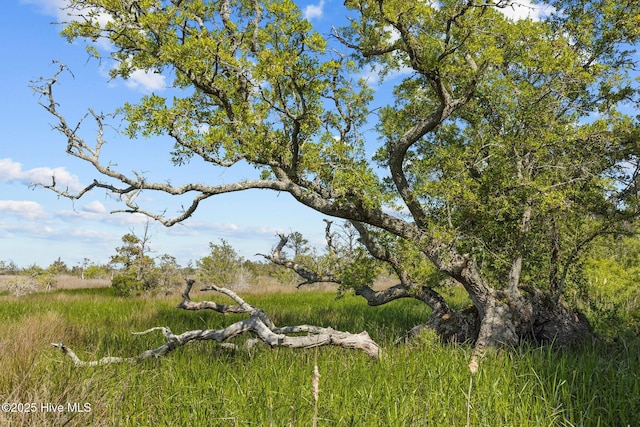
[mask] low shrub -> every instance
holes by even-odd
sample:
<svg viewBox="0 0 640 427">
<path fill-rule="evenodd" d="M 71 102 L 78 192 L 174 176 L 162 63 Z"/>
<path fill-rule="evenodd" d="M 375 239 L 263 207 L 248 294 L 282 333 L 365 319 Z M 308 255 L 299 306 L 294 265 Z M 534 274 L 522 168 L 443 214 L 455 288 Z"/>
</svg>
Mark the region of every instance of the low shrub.
<svg viewBox="0 0 640 427">
<path fill-rule="evenodd" d="M 116 295 L 124 297 L 127 297 L 139 295 L 144 291 L 145 287 L 143 282 L 136 279 L 135 275 L 130 273 L 122 274 L 114 276 L 111 282 L 112 287 L 115 291 Z"/>
</svg>

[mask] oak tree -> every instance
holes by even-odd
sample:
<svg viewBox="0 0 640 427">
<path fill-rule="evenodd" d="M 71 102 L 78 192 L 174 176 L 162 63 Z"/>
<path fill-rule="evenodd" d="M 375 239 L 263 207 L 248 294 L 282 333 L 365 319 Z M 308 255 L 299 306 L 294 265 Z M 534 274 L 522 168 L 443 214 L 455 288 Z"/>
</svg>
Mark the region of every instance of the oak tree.
<svg viewBox="0 0 640 427">
<path fill-rule="evenodd" d="M 68 153 L 93 165 L 99 177 L 77 194 L 52 183 L 44 186 L 66 197 L 77 198 L 99 188 L 123 197 L 124 211 L 143 213 L 169 227 L 190 217 L 202 202 L 220 194 L 252 189 L 286 192 L 313 210 L 352 222 L 369 256 L 391 265 L 401 283 L 379 292 L 356 280 L 354 290 L 373 306 L 399 298 L 419 298 L 433 309 L 427 323 L 449 340 L 472 340 L 478 349 L 530 339 L 568 344 L 584 339 L 589 330 L 585 317 L 567 306 L 562 298 L 585 248 L 601 235 L 630 232 L 629 221 L 638 216 L 638 125 L 628 110 L 635 108 L 636 94 L 632 73 L 638 63 L 632 51 L 640 33 L 640 6 L 629 0 L 560 0 L 549 2 L 548 17 L 515 20 L 502 13 L 513 6 L 509 0 L 439 0 L 435 1 L 345 0 L 343 13 L 349 24 L 342 28 L 315 29 L 291 0 L 71 0 L 68 12 L 74 15 L 62 32 L 69 40 L 110 41 L 113 77 L 129 78 L 138 69 L 170 75 L 178 95 L 151 94 L 122 106 L 117 115 L 130 138 L 168 136 L 176 143 L 170 154 L 176 166 L 188 169 L 191 158 L 198 157 L 215 169 L 252 165 L 258 172 L 255 177 L 232 183 L 194 182 L 183 185 L 152 181 L 141 174 L 118 169 L 103 158 L 105 115 L 89 112 L 99 131 L 94 144 L 80 137 L 74 124 L 70 126 L 55 100 L 54 88 L 64 69 L 38 86 L 45 107 L 56 120 L 55 128 L 66 138 Z M 461 313 L 451 309 L 438 290 L 437 280 L 426 280 L 417 267 L 429 261 L 439 276 L 459 283 L 468 293 L 474 307 Z M 173 218 L 138 205 L 141 191 L 193 196 L 189 205 Z M 378 76 L 377 91 L 360 77 L 365 69 Z M 392 98 L 377 97 L 387 86 Z"/>
</svg>

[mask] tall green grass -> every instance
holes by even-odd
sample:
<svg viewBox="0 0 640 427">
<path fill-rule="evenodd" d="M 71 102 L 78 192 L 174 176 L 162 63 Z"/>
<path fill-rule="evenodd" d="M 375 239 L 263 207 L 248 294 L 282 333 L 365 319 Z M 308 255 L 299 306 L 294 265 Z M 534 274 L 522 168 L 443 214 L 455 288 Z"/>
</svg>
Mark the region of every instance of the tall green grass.
<svg viewBox="0 0 640 427">
<path fill-rule="evenodd" d="M 392 342 L 412 326 L 425 320 L 428 313 L 422 304 L 406 300 L 371 309 L 359 298 L 349 296 L 337 301 L 333 293 L 289 293 L 247 296 L 247 301 L 266 310 L 278 325 L 315 324 L 356 332 L 366 329 L 384 348 L 381 360 L 373 361 L 363 353 L 328 347 L 310 350 L 257 347 L 249 351 L 224 349 L 212 342 L 199 342 L 187 345 L 161 359 L 92 368 L 77 368 L 57 350 L 50 347 L 51 342 L 64 341 L 83 359 L 133 355 L 164 343 L 161 335 L 134 336 L 129 333 L 157 326 L 168 326 L 176 333 L 199 328 L 221 328 L 241 318 L 206 311 L 190 312 L 174 308 L 179 299 L 117 298 L 107 289 L 57 291 L 18 298 L 0 296 L 0 361 L 0 401 L 19 403 L 90 403 L 90 413 L 0 413 L 0 425 L 75 426 L 207 425 L 212 426 L 311 426 L 314 413 L 312 375 L 315 362 L 321 374 L 317 425 L 334 426 L 613 426 L 640 425 L 640 341 L 628 339 L 614 343 L 597 342 L 579 349 L 562 350 L 524 345 L 515 349 L 490 353 L 482 360 L 479 372 L 471 378 L 468 367 L 472 349 L 464 345 L 443 345 L 427 333 L 420 342 L 395 347 Z"/>
</svg>

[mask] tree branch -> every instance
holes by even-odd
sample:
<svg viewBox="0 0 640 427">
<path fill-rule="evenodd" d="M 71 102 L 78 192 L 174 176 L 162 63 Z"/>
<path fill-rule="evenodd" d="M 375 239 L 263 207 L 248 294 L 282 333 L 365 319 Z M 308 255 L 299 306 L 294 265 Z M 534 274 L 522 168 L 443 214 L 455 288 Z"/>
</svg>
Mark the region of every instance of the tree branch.
<svg viewBox="0 0 640 427">
<path fill-rule="evenodd" d="M 210 309 L 224 314 L 229 313 L 251 313 L 252 311 L 247 306 L 239 304 L 234 306 L 208 301 L 193 302 L 190 297 L 190 292 L 195 281 L 192 279 L 187 279 L 185 289 L 182 295 L 182 302 L 176 307 L 187 310 L 199 310 Z M 201 290 L 207 290 L 212 288 L 206 288 Z"/>
<path fill-rule="evenodd" d="M 366 331 L 356 334 L 317 326 L 307 325 L 276 327 L 267 315 L 262 311 L 248 304 L 231 290 L 213 286 L 205 289 L 217 291 L 228 296 L 238 303 L 237 308 L 226 310 L 225 305 L 204 301 L 200 309 L 214 309 L 221 312 L 248 313 L 252 316 L 219 330 L 212 330 L 208 329 L 188 331 L 176 336 L 168 327 L 156 327 L 134 334 L 139 335 L 157 331 L 161 331 L 167 340 L 162 346 L 145 351 L 136 356 L 130 357 L 105 357 L 95 361 L 83 361 L 69 348 L 63 343 L 52 343 L 53 347 L 57 348 L 72 359 L 76 366 L 86 367 L 97 366 L 114 363 L 131 362 L 164 356 L 170 352 L 193 341 L 211 340 L 221 343 L 239 335 L 250 332 L 254 333 L 264 342 L 273 347 L 302 348 L 311 348 L 320 346 L 331 345 L 349 349 L 361 350 L 374 359 L 379 356 L 379 347 L 370 337 Z M 199 309 L 188 305 L 190 301 L 189 293 L 195 281 L 188 279 L 183 296 L 183 302 L 178 307 L 192 310 Z M 295 333 L 307 333 L 307 336 L 288 336 Z M 190 308 L 184 307 L 185 301 Z"/>
<path fill-rule="evenodd" d="M 290 237 L 280 232 L 278 235 L 280 239 L 279 243 L 274 248 L 271 254 L 256 254 L 264 258 L 277 265 L 279 265 L 292 270 L 305 280 L 297 285 L 298 288 L 302 286 L 316 283 L 325 282 L 340 284 L 342 280 L 331 273 L 320 273 L 313 271 L 302 265 L 292 260 L 288 260 L 281 252 L 287 243 L 289 238 Z"/>
</svg>

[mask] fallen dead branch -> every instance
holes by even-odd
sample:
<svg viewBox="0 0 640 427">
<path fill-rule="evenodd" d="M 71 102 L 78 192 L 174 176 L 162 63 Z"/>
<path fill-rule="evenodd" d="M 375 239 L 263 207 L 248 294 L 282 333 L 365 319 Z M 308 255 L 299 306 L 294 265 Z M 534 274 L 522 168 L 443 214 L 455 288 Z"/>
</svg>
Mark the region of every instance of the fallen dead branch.
<svg viewBox="0 0 640 427">
<path fill-rule="evenodd" d="M 164 344 L 154 349 L 147 350 L 136 356 L 128 357 L 105 357 L 95 361 L 83 361 L 68 347 L 63 343 L 52 343 L 53 347 L 58 348 L 65 354 L 70 357 L 77 366 L 96 366 L 114 363 L 131 362 L 157 357 L 161 357 L 174 350 L 193 341 L 211 340 L 221 343 L 239 335 L 247 333 L 253 333 L 263 342 L 272 347 L 303 348 L 310 348 L 328 345 L 333 345 L 348 349 L 361 350 L 373 358 L 377 358 L 379 353 L 379 347 L 370 337 L 366 331 L 357 334 L 311 325 L 305 325 L 277 327 L 265 312 L 247 303 L 235 293 L 229 289 L 213 286 L 202 289 L 215 291 L 226 295 L 235 301 L 238 305 L 232 306 L 209 301 L 192 302 L 189 295 L 194 282 L 188 279 L 182 301 L 177 307 L 189 310 L 211 309 L 223 313 L 248 313 L 250 317 L 237 322 L 223 329 L 216 330 L 206 329 L 189 331 L 176 335 L 167 327 L 154 327 L 142 332 L 132 333 L 137 336 L 160 330 L 166 339 Z M 306 335 L 288 335 L 306 333 Z"/>
</svg>

